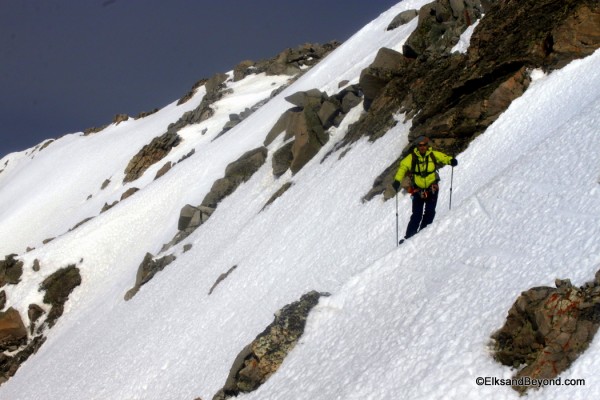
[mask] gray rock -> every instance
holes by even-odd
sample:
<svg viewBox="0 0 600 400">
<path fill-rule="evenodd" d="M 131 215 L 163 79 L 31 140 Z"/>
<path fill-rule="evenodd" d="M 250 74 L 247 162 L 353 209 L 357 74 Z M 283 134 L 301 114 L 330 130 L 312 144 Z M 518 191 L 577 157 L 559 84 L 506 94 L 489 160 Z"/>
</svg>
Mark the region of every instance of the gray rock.
<svg viewBox="0 0 600 400">
<path fill-rule="evenodd" d="M 21 317 L 18 311 L 11 307 L 6 312 L 0 312 L 0 352 L 7 351 L 14 351 L 20 346 L 24 345 L 27 341 L 28 334 Z"/>
<path fill-rule="evenodd" d="M 263 384 L 280 366 L 290 351 L 294 348 L 304 331 L 307 317 L 312 308 L 317 305 L 320 297 L 329 294 L 313 291 L 304 295 L 297 301 L 285 306 L 275 314 L 275 320 L 247 346 L 238 354 L 234 361 L 224 387 L 215 394 L 212 400 L 224 400 L 236 396 L 241 393 L 247 393 L 255 390 Z"/>
<path fill-rule="evenodd" d="M 292 149 L 293 145 L 293 140 L 283 146 L 274 153 L 272 159 L 273 176 L 279 177 L 285 173 L 289 169 L 293 159 Z"/>
<path fill-rule="evenodd" d="M 418 16 L 418 12 L 415 8 L 410 10 L 406 10 L 397 15 L 388 26 L 387 29 L 389 31 L 397 28 L 411 21 Z"/>
<path fill-rule="evenodd" d="M 151 253 L 147 253 L 144 258 L 138 269 L 135 283 L 133 288 L 128 291 L 124 297 L 126 301 L 129 300 L 135 296 L 141 287 L 152 279 L 156 274 L 162 270 L 177 258 L 173 255 L 167 255 L 158 259 L 154 259 L 154 257 Z"/>
<path fill-rule="evenodd" d="M 63 313 L 65 304 L 73 290 L 82 283 L 79 269 L 73 264 L 58 270 L 44 280 L 40 285 L 40 291 L 45 291 L 43 302 L 50 305 L 51 307 L 45 322 L 50 328 L 55 324 L 57 320 Z"/>
</svg>

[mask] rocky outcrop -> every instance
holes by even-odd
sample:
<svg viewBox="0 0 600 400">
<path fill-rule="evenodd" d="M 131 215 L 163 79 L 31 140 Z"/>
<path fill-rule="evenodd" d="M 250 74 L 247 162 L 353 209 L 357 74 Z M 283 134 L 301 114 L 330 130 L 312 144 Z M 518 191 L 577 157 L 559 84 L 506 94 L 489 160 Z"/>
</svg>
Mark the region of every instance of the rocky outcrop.
<svg viewBox="0 0 600 400">
<path fill-rule="evenodd" d="M 495 359 L 505 365 L 519 369 L 515 376 L 516 379 L 527 377 L 534 379 L 553 379 L 568 368 L 588 346 L 600 326 L 600 271 L 597 272 L 595 280 L 580 287 L 574 287 L 569 280 L 556 280 L 556 287 L 536 287 L 522 293 L 509 311 L 505 324 L 500 330 L 493 334 Z M 517 386 L 513 389 L 524 393 L 530 386 Z"/>
<path fill-rule="evenodd" d="M 112 123 L 116 125 L 120 124 L 122 122 L 129 120 L 129 116 L 126 114 L 117 114 L 113 119 Z"/>
<path fill-rule="evenodd" d="M 155 260 L 154 257 L 151 253 L 147 253 L 144 258 L 138 269 L 135 283 L 133 288 L 126 293 L 124 299 L 129 300 L 135 296 L 141 287 L 153 278 L 156 274 L 162 270 L 176 259 L 176 257 L 172 255 L 165 256 Z"/>
<path fill-rule="evenodd" d="M 18 311 L 11 307 L 6 312 L 0 312 L 0 352 L 9 351 L 13 351 L 27 342 L 28 334 L 25 326 Z"/>
<path fill-rule="evenodd" d="M 286 143 L 275 152 L 273 159 L 273 174 L 278 177 L 285 173 L 288 169 L 295 175 L 304 165 L 314 157 L 329 139 L 328 128 L 339 125 L 347 113 L 361 102 L 362 93 L 358 87 L 353 85 L 330 97 L 326 94 L 316 89 L 298 92 L 286 97 L 286 100 L 297 107 L 286 110 L 268 133 L 264 141 L 265 147 L 270 144 L 280 135 L 285 132 L 284 139 Z"/>
<path fill-rule="evenodd" d="M 4 353 L 0 353 L 0 384 L 5 382 L 16 373 L 21 364 L 25 362 L 31 355 L 37 352 L 37 351 L 46 340 L 44 336 L 39 335 L 35 337 L 22 349 L 13 355 L 8 355 Z"/>
<path fill-rule="evenodd" d="M 233 78 L 235 82 L 243 79 L 250 74 L 266 73 L 268 75 L 295 75 L 300 73 L 313 66 L 317 63 L 332 51 L 339 46 L 339 42 L 333 41 L 323 45 L 317 44 L 305 44 L 294 49 L 289 48 L 282 52 L 272 59 L 255 62 L 250 60 L 243 61 L 234 68 L 234 73 Z"/>
<path fill-rule="evenodd" d="M 375 141 L 397 123 L 394 115 L 403 114 L 412 121 L 409 141 L 423 134 L 430 136 L 439 150 L 452 154 L 462 151 L 474 137 L 487 129 L 510 104 L 526 90 L 530 82 L 529 72 L 537 67 L 551 72 L 574 59 L 589 55 L 600 46 L 600 3 L 589 0 L 572 0 L 557 2 L 552 0 L 486 1 L 467 3 L 446 0 L 438 0 L 423 7 L 419 12 L 418 28 L 407 41 L 402 54 L 387 50 L 382 50 L 371 67 L 362 72 L 359 84 L 363 87 L 367 112 L 348 132 L 338 149 L 366 135 Z M 471 37 L 471 45 L 466 54 L 450 53 L 451 46 L 458 34 L 478 17 L 482 12 L 486 12 Z M 394 161 L 377 179 L 372 190 L 365 197 L 365 201 L 383 192 L 391 184 L 398 161 Z M 399 156 L 406 154 L 408 147 Z"/>
<path fill-rule="evenodd" d="M 206 120 L 214 115 L 214 111 L 210 106 L 222 98 L 228 92 L 225 90 L 225 82 L 228 78 L 228 75 L 223 73 L 214 74 L 210 79 L 200 81 L 205 87 L 206 92 L 200 104 L 193 110 L 186 112 L 179 120 L 174 123 L 169 125 L 168 132 L 174 134 L 186 126 L 199 123 Z"/>
<path fill-rule="evenodd" d="M 187 204 L 182 208 L 178 222 L 178 230 L 182 231 L 191 230 L 190 233 L 203 223 L 207 221 L 210 216 L 211 216 L 215 209 L 208 207 L 202 205 L 197 207 Z"/>
<path fill-rule="evenodd" d="M 10 284 L 14 285 L 18 283 L 23 273 L 23 262 L 15 259 L 16 254 L 6 255 L 4 260 L 0 261 L 0 287 Z"/>
<path fill-rule="evenodd" d="M 201 204 L 202 206 L 215 209 L 220 201 L 232 193 L 243 183 L 249 180 L 254 173 L 265 163 L 268 154 L 266 147 L 261 147 L 247 152 L 234 162 L 229 164 L 225 170 L 225 176 L 214 182 L 209 193 L 206 195 Z"/>
<path fill-rule="evenodd" d="M 169 153 L 172 148 L 177 146 L 180 143 L 181 139 L 176 133 L 167 132 L 161 136 L 154 138 L 149 144 L 144 146 L 133 158 L 129 163 L 124 172 L 125 176 L 123 182 L 124 184 L 135 180 L 142 176 L 143 174 L 148 168 L 162 159 Z"/>
<path fill-rule="evenodd" d="M 51 306 L 45 322 L 50 328 L 55 324 L 57 320 L 63 313 L 65 304 L 69 296 L 75 288 L 81 284 L 81 277 L 79 269 L 74 264 L 58 270 L 43 281 L 40 286 L 40 291 L 45 291 L 43 302 Z"/>
<path fill-rule="evenodd" d="M 406 10 L 397 15 L 388 26 L 386 30 L 393 30 L 411 21 L 418 16 L 418 10 L 410 9 L 411 10 Z"/>
<path fill-rule="evenodd" d="M 46 278 L 40 285 L 39 291 L 46 291 L 42 301 L 51 307 L 49 311 L 36 304 L 29 304 L 27 316 L 30 323 L 28 329 L 19 312 L 11 306 L 4 312 L 0 312 L 0 384 L 6 382 L 32 354 L 36 352 L 45 341 L 45 337 L 40 333 L 47 327 L 52 328 L 57 320 L 63 313 L 65 304 L 74 288 L 81 284 L 80 270 L 73 265 L 58 270 Z M 39 260 L 34 261 L 34 270 L 39 270 Z M 42 325 L 37 326 L 39 321 L 43 321 Z M 10 255 L 8 259 L 14 261 Z M 41 318 L 45 315 L 45 319 Z"/>
<path fill-rule="evenodd" d="M 141 119 L 151 115 L 159 111 L 159 109 L 157 108 L 152 109 L 154 110 L 141 112 L 136 116 L 133 118 L 136 120 Z"/>
<path fill-rule="evenodd" d="M 312 291 L 302 296 L 299 300 L 284 307 L 276 313 L 274 321 L 246 347 L 242 351 L 236 358 L 223 388 L 214 396 L 212 400 L 224 400 L 236 396 L 241 393 L 254 391 L 268 379 L 279 367 L 289 352 L 294 348 L 304 331 L 307 317 L 312 308 L 318 303 L 320 297 L 328 294 Z"/>
<path fill-rule="evenodd" d="M 458 41 L 463 31 L 474 22 L 482 17 L 484 7 L 480 0 L 439 0 L 428 4 L 421 8 L 418 13 L 419 20 L 416 31 L 411 35 L 403 46 L 403 54 L 410 58 L 423 57 L 448 53 Z"/>
<path fill-rule="evenodd" d="M 239 185 L 249 180 L 254 173 L 263 165 L 266 160 L 268 152 L 265 147 L 260 147 L 245 153 L 238 159 L 227 166 L 225 170 L 225 176 L 215 181 L 212 186 L 210 191 L 204 198 L 202 202 L 199 206 L 185 205 L 180 212 L 180 217 L 178 223 L 178 229 L 179 231 L 171 241 L 163 246 L 161 252 L 165 251 L 171 247 L 181 242 L 201 225 L 208 220 L 215 210 L 219 202 L 236 190 Z"/>
</svg>

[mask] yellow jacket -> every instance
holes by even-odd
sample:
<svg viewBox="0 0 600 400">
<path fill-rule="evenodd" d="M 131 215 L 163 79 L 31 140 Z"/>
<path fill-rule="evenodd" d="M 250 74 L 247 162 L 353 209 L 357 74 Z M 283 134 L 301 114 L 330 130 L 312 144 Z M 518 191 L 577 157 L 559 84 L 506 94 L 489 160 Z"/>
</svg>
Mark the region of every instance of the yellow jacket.
<svg viewBox="0 0 600 400">
<path fill-rule="evenodd" d="M 439 178 L 436 172 L 436 166 L 430 154 L 432 154 L 438 164 L 444 164 L 449 165 L 451 161 L 452 157 L 440 152 L 436 151 L 434 151 L 430 146 L 424 155 L 421 155 L 417 148 L 414 148 L 412 152 L 408 154 L 405 158 L 401 160 L 400 165 L 395 176 L 395 180 L 401 182 L 409 170 L 412 174 L 413 185 L 417 185 L 417 188 L 426 189 L 434 183 L 439 180 Z M 415 171 L 411 171 L 413 163 L 413 157 L 416 157 Z"/>
</svg>

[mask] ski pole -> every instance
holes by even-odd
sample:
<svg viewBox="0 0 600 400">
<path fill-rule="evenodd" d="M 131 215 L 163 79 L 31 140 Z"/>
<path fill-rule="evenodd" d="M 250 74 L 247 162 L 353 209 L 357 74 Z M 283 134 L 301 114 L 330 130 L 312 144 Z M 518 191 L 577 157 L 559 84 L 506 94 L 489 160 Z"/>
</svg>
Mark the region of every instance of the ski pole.
<svg viewBox="0 0 600 400">
<path fill-rule="evenodd" d="M 399 227 L 398 229 L 399 222 L 398 203 L 398 194 L 397 191 L 395 196 L 396 198 L 396 246 L 399 246 Z"/>
<path fill-rule="evenodd" d="M 453 176 L 454 166 L 452 166 L 451 171 L 451 181 L 450 188 L 449 205 L 449 210 L 451 210 L 452 195 L 453 185 Z"/>
</svg>

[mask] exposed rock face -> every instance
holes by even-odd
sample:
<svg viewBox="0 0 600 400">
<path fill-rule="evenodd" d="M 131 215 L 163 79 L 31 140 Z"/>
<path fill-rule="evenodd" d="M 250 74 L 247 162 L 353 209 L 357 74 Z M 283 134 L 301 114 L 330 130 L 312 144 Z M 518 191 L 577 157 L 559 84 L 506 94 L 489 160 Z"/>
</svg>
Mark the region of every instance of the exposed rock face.
<svg viewBox="0 0 600 400">
<path fill-rule="evenodd" d="M 117 125 L 121 123 L 122 122 L 129 120 L 129 116 L 126 114 L 118 114 L 114 117 L 112 122 Z"/>
<path fill-rule="evenodd" d="M 520 369 L 514 378 L 528 377 L 534 379 L 553 379 L 568 368 L 577 357 L 588 347 L 600 325 L 600 270 L 595 280 L 579 288 L 575 287 L 567 280 L 556 280 L 556 287 L 536 287 L 522 293 L 509 311 L 505 325 L 491 337 L 495 340 L 495 358 L 503 364 Z M 514 387 L 517 391 L 524 392 L 529 387 Z"/>
<path fill-rule="evenodd" d="M 20 346 L 26 343 L 28 335 L 20 315 L 18 311 L 11 307 L 6 312 L 0 312 L 0 351 L 14 351 Z"/>
<path fill-rule="evenodd" d="M 263 165 L 266 160 L 268 152 L 265 147 L 260 147 L 245 153 L 237 160 L 229 164 L 226 168 L 224 177 L 216 180 L 213 184 L 210 191 L 205 197 L 200 206 L 185 205 L 180 212 L 180 217 L 178 223 L 178 229 L 179 231 L 171 241 L 163 246 L 161 252 L 165 251 L 176 244 L 182 241 L 201 225 L 208 220 L 215 210 L 219 202 L 236 190 L 239 185 L 249 180 L 254 173 Z"/>
<path fill-rule="evenodd" d="M 37 351 L 46 340 L 44 336 L 36 336 L 21 350 L 12 356 L 7 355 L 3 353 L 0 353 L 0 384 L 5 382 L 16 373 L 21 364 L 27 360 L 31 355 L 37 352 Z"/>
<path fill-rule="evenodd" d="M 295 142 L 291 141 L 281 147 L 273 153 L 272 161 L 273 175 L 276 177 L 283 175 L 290 167 L 293 160 L 292 148 Z"/>
<path fill-rule="evenodd" d="M 23 272 L 23 262 L 19 261 L 14 258 L 17 254 L 6 255 L 4 260 L 0 261 L 0 287 L 10 284 L 14 285 L 19 282 Z"/>
<path fill-rule="evenodd" d="M 403 47 L 403 54 L 409 57 L 415 58 L 422 55 L 449 53 L 452 47 L 457 43 L 462 32 L 470 25 L 482 16 L 483 6 L 479 0 L 438 0 L 422 7 L 418 12 L 419 22 L 416 30 L 405 43 Z"/>
<path fill-rule="evenodd" d="M 394 114 L 405 113 L 406 118 L 414 118 L 409 140 L 425 134 L 433 139 L 435 148 L 451 154 L 462 151 L 474 137 L 482 132 L 518 97 L 526 90 L 530 82 L 529 71 L 537 67 L 549 71 L 562 67 L 571 60 L 588 55 L 600 46 L 600 2 L 589 0 L 570 0 L 562 2 L 551 0 L 496 1 L 464 3 L 446 0 L 439 0 L 423 7 L 419 13 L 419 27 L 408 40 L 402 55 L 382 51 L 375 63 L 361 74 L 360 85 L 365 87 L 365 103 L 368 113 L 351 127 L 342 145 L 350 143 L 366 134 L 374 141 L 396 124 Z M 473 33 L 467 54 L 449 54 L 450 46 L 457 34 L 473 22 L 482 12 L 486 13 Z M 366 201 L 381 193 L 392 183 L 397 160 L 377 179 L 372 190 L 365 197 Z M 405 148 L 400 157 L 409 150 Z"/>
<path fill-rule="evenodd" d="M 198 82 L 204 84 L 206 92 L 199 106 L 195 109 L 187 112 L 176 122 L 169 125 L 168 132 L 175 133 L 187 126 L 190 125 L 199 123 L 213 116 L 215 111 L 210 107 L 213 104 L 224 96 L 227 92 L 223 90 L 225 87 L 225 82 L 228 78 L 228 75 L 223 73 L 218 73 L 207 80 Z"/>
<path fill-rule="evenodd" d="M 162 270 L 177 258 L 171 254 L 155 260 L 153 255 L 151 253 L 147 253 L 139 267 L 136 277 L 136 281 L 133 288 L 128 291 L 125 296 L 125 300 L 130 300 L 139 290 L 142 286 L 153 278 L 156 274 Z"/>
<path fill-rule="evenodd" d="M 133 158 L 129 163 L 125 170 L 125 175 L 123 183 L 131 182 L 139 178 L 148 168 L 162 159 L 169 153 L 172 148 L 177 146 L 180 143 L 181 139 L 176 133 L 167 132 L 161 136 L 153 139 L 150 144 L 143 147 Z"/>
<path fill-rule="evenodd" d="M 237 160 L 226 167 L 225 173 L 224 177 L 214 182 L 210 192 L 206 195 L 201 204 L 202 206 L 215 209 L 220 201 L 232 193 L 243 183 L 249 180 L 254 173 L 263 165 L 267 157 L 267 150 L 264 146 L 245 153 Z"/>
<path fill-rule="evenodd" d="M 341 44 L 334 41 L 323 45 L 317 44 L 306 44 L 293 49 L 287 49 L 271 59 L 255 62 L 248 60 L 242 62 L 234 68 L 234 81 L 239 81 L 251 74 L 256 74 L 265 72 L 268 75 L 295 75 L 301 72 L 306 68 L 314 65 L 336 48 Z"/>
<path fill-rule="evenodd" d="M 43 302 L 52 306 L 49 312 L 45 322 L 51 328 L 59 317 L 63 314 L 65 304 L 74 288 L 81 284 L 81 276 L 78 268 L 74 264 L 58 270 L 43 281 L 40 286 L 40 291 L 45 291 Z"/>
<path fill-rule="evenodd" d="M 387 31 L 395 29 L 413 20 L 414 18 L 418 16 L 418 11 L 414 9 L 410 9 L 412 10 L 407 10 L 402 12 L 396 16 L 388 26 Z"/>
<path fill-rule="evenodd" d="M 320 297 L 325 294 L 312 291 L 301 297 L 299 301 L 289 304 L 276 313 L 274 321 L 245 348 L 237 357 L 233 365 L 224 387 L 214 396 L 212 400 L 222 400 L 236 396 L 241 393 L 254 391 L 268 379 L 279 367 L 287 355 L 295 346 L 304 331 L 307 317 L 312 308 L 318 303 Z"/>
<path fill-rule="evenodd" d="M 348 112 L 362 101 L 362 93 L 358 87 L 353 85 L 330 97 L 326 94 L 316 89 L 298 92 L 286 97 L 287 101 L 297 107 L 289 109 L 283 114 L 269 132 L 264 142 L 265 146 L 269 145 L 281 134 L 285 131 L 284 140 L 293 139 L 293 141 L 288 142 L 275 152 L 273 159 L 273 172 L 276 177 L 282 176 L 289 168 L 293 174 L 297 173 L 304 165 L 314 157 L 329 139 L 328 129 L 334 126 L 338 126 Z"/>
</svg>

